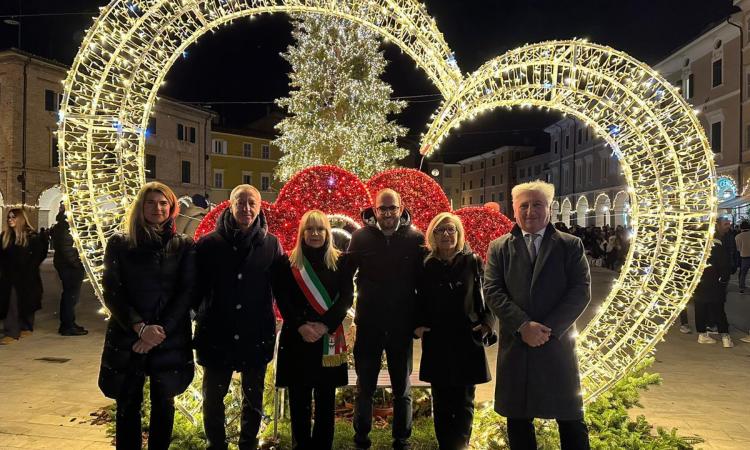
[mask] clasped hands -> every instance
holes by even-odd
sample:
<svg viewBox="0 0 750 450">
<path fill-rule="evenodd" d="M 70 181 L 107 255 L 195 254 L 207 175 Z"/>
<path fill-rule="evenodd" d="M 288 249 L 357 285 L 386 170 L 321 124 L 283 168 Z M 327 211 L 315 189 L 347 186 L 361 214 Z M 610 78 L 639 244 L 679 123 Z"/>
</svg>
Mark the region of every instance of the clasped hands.
<svg viewBox="0 0 750 450">
<path fill-rule="evenodd" d="M 309 343 L 313 343 L 317 341 L 327 333 L 328 333 L 328 327 L 324 324 L 320 322 L 309 322 L 309 321 L 299 327 L 298 330 L 304 341 Z"/>
<path fill-rule="evenodd" d="M 135 343 L 132 347 L 133 351 L 140 354 L 145 354 L 155 347 L 162 343 L 166 337 L 166 334 L 162 326 L 158 325 L 145 325 L 139 339 Z M 141 322 L 133 326 L 134 332 L 139 333 L 143 325 Z"/>
<path fill-rule="evenodd" d="M 533 321 L 527 321 L 518 330 L 524 343 L 525 343 L 531 347 L 538 347 L 543 345 L 550 339 L 552 329 L 540 323 Z"/>
</svg>

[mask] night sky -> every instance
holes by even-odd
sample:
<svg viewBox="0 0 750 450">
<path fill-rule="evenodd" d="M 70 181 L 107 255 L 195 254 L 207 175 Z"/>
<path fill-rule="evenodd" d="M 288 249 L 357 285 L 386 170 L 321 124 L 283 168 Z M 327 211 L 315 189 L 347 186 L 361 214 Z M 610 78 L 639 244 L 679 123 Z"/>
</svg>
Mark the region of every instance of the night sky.
<svg viewBox="0 0 750 450">
<path fill-rule="evenodd" d="M 454 53 L 463 72 L 471 72 L 487 60 L 517 46 L 551 39 L 588 38 L 590 42 L 608 45 L 626 52 L 647 63 L 654 64 L 707 29 L 726 18 L 732 7 L 732 0 L 442 0 L 425 2 Z M 188 56 L 172 66 L 160 93 L 186 102 L 259 102 L 239 104 L 213 104 L 212 108 L 221 113 L 227 126 L 240 127 L 266 114 L 273 100 L 288 93 L 288 65 L 279 55 L 291 42 L 291 25 L 287 15 L 264 15 L 252 21 L 236 21 L 233 25 L 208 34 L 188 50 Z M 91 19 L 107 1 L 85 0 L 0 0 L 0 16 L 29 15 L 15 19 L 22 21 L 21 48 L 26 51 L 67 64 L 71 63 Z M 543 128 L 559 118 L 558 114 L 541 112 L 499 111 L 483 115 L 473 122 L 465 124 L 441 146 L 440 152 L 447 163 L 508 144 L 537 145 L 543 152 L 548 144 Z M 394 45 L 384 46 L 386 57 L 390 63 L 384 78 L 394 87 L 394 96 L 415 96 L 438 93 L 421 70 Z M 440 105 L 436 97 L 419 97 L 412 100 L 397 120 L 410 129 L 409 138 L 416 143 L 420 133 L 425 131 L 429 115 Z M 17 47 L 17 27 L 0 22 L 0 48 Z"/>
</svg>

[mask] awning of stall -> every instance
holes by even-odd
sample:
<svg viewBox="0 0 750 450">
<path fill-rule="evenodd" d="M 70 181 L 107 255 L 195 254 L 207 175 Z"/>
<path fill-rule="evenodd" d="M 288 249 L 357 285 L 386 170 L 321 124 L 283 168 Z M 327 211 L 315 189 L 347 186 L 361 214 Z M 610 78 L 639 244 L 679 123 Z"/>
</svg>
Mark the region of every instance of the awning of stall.
<svg viewBox="0 0 750 450">
<path fill-rule="evenodd" d="M 746 196 L 738 196 L 722 202 L 718 204 L 718 209 L 733 209 L 742 207 L 750 205 L 750 195 Z"/>
</svg>

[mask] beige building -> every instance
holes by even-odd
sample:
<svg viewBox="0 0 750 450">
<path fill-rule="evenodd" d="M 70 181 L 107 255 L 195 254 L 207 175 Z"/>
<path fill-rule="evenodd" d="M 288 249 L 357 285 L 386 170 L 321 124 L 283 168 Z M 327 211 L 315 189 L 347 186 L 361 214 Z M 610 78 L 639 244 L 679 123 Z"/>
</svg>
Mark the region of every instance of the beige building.
<svg viewBox="0 0 750 450">
<path fill-rule="evenodd" d="M 480 206 L 488 202 L 497 202 L 500 206 L 501 212 L 512 219 L 513 213 L 510 193 L 512 188 L 516 183 L 516 163 L 520 160 L 533 155 L 535 148 L 527 146 L 503 146 L 488 152 L 462 160 L 457 163 L 461 166 L 461 176 L 462 206 Z"/>
<path fill-rule="evenodd" d="M 451 205 L 451 208 L 455 210 L 460 209 L 461 205 L 461 166 L 458 164 L 451 164 L 439 162 L 428 162 L 428 174 L 441 186 Z"/>
<path fill-rule="evenodd" d="M 59 158 L 56 134 L 59 108 L 62 94 L 62 82 L 67 74 L 68 66 L 14 49 L 0 51 L 0 207 L 13 204 L 25 204 L 35 210 L 31 221 L 38 227 L 48 227 L 55 223 L 55 218 L 62 195 L 60 187 Z M 169 185 L 180 196 L 206 193 L 206 174 L 210 172 L 208 154 L 210 143 L 211 120 L 215 113 L 167 99 L 161 99 L 154 109 L 146 144 L 146 179 L 156 179 Z"/>
</svg>

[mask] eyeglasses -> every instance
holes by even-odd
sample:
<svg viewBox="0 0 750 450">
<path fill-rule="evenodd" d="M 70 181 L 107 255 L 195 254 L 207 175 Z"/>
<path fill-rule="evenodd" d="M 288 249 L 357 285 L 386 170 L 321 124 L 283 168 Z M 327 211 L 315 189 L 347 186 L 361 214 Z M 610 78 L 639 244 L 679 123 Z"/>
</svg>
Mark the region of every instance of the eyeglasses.
<svg viewBox="0 0 750 450">
<path fill-rule="evenodd" d="M 399 207 L 400 206 L 393 205 L 391 206 L 381 206 L 377 207 L 377 210 L 382 214 L 394 214 L 398 211 Z"/>
<path fill-rule="evenodd" d="M 324 227 L 307 227 L 303 230 L 311 234 L 316 234 L 316 233 L 321 235 L 325 234 L 326 230 Z"/>
<path fill-rule="evenodd" d="M 457 228 L 453 227 L 442 227 L 440 228 L 435 228 L 433 231 L 434 234 L 438 235 L 447 233 L 450 236 L 455 235 L 457 232 Z"/>
</svg>

